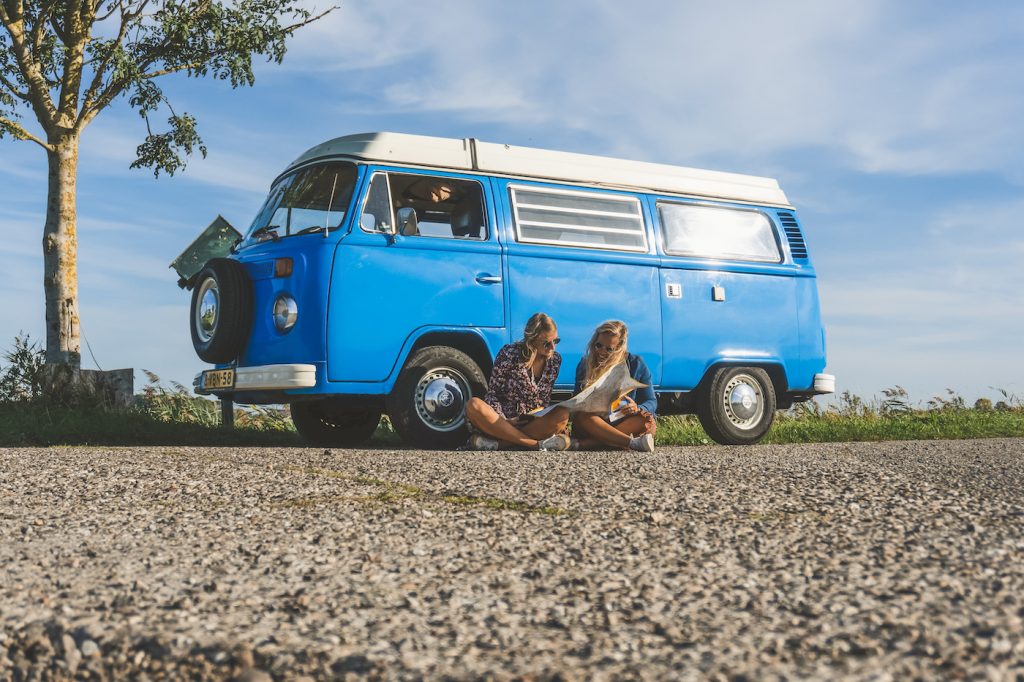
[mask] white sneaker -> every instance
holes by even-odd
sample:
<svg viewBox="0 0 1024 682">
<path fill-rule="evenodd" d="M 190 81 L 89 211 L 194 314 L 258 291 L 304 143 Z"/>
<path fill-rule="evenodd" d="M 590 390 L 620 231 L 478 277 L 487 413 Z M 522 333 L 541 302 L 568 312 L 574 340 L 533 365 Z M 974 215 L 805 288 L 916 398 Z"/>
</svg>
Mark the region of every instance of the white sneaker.
<svg viewBox="0 0 1024 682">
<path fill-rule="evenodd" d="M 629 446 L 631 450 L 645 452 L 653 452 L 655 448 L 654 438 L 650 433 L 629 439 L 630 441 Z"/>
<path fill-rule="evenodd" d="M 495 439 L 489 437 L 479 433 L 475 433 L 470 436 L 468 443 L 469 449 L 476 450 L 491 451 L 495 451 L 499 449 L 499 442 Z"/>
<path fill-rule="evenodd" d="M 570 446 L 571 440 L 566 434 L 558 433 L 550 437 L 542 440 L 538 442 L 538 450 L 545 451 L 566 451 Z"/>
</svg>

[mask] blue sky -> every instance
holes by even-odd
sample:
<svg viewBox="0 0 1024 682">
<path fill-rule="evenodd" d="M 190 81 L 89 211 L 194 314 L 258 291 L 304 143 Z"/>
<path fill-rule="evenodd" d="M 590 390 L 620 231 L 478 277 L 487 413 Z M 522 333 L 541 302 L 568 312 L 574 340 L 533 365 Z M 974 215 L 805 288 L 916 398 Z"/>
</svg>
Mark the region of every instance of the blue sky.
<svg viewBox="0 0 1024 682">
<path fill-rule="evenodd" d="M 168 264 L 219 212 L 241 230 L 251 221 L 274 175 L 306 148 L 337 135 L 382 130 L 494 141 L 777 177 L 800 213 L 818 272 L 831 370 L 840 387 L 868 397 L 899 383 L 921 402 L 951 387 L 968 398 L 999 397 L 993 386 L 1024 396 L 1024 229 L 1024 68 L 1024 4 L 1017 2 L 878 1 L 681 3 L 660 2 L 435 0 L 429 4 L 379 0 L 371 3 L 341 2 L 341 9 L 297 36 L 283 66 L 259 66 L 255 88 L 233 91 L 222 82 L 180 79 L 163 82 L 177 110 L 195 114 L 210 154 L 171 179 L 128 168 L 145 127 L 122 101 L 84 132 L 79 181 L 80 294 L 82 329 L 102 368 L 142 367 L 187 385 L 202 365 L 192 350 L 188 329 L 188 294 L 178 289 Z M 45 155 L 35 144 L 0 141 L 0 285 L 8 312 L 0 317 L 0 344 L 6 348 L 19 330 L 44 338 L 41 243 L 46 179 Z M 83 367 L 95 366 L 83 344 Z"/>
</svg>

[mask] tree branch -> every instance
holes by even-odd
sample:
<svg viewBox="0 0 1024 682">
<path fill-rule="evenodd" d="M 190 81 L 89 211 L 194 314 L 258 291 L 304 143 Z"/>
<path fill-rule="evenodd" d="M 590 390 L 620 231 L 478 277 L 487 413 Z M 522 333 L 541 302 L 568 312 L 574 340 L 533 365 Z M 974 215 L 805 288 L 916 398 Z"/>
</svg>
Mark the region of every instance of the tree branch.
<svg viewBox="0 0 1024 682">
<path fill-rule="evenodd" d="M 47 4 L 45 9 L 40 8 L 35 24 L 32 28 L 30 41 L 33 47 L 33 53 L 37 55 L 42 42 L 43 35 L 45 34 L 45 27 L 49 20 L 49 11 L 52 6 Z"/>
<path fill-rule="evenodd" d="M 144 72 L 148 69 L 164 55 L 167 48 L 171 47 L 170 37 L 165 34 L 163 40 L 153 49 L 146 54 L 140 55 L 136 61 L 139 66 L 139 71 Z M 208 8 L 212 4 L 211 0 L 205 0 L 198 2 L 189 14 L 188 21 L 190 22 Z"/>
<path fill-rule="evenodd" d="M 63 122 L 72 121 L 77 122 L 80 91 L 85 48 L 92 28 L 92 16 L 85 13 L 83 0 L 69 0 L 63 25 L 69 40 L 64 40 L 65 50 L 60 92 L 58 102 L 58 114 Z"/>
<path fill-rule="evenodd" d="M 148 73 L 141 75 L 140 79 L 148 80 L 194 68 L 201 66 L 204 62 L 192 62 L 192 63 L 180 65 L 175 67 L 171 67 Z M 216 56 L 220 53 L 211 53 L 212 55 Z"/>
<path fill-rule="evenodd" d="M 4 0 L 2 10 L 5 10 L 11 22 L 23 20 L 24 5 L 20 0 Z M 5 25 L 9 19 L 5 19 L 4 21 Z"/>
<path fill-rule="evenodd" d="M 117 3 L 111 2 L 109 11 L 105 14 L 101 16 L 97 16 L 96 23 L 101 23 L 113 16 L 114 12 L 120 10 L 123 17 L 125 13 L 123 5 L 123 0 L 119 0 Z M 94 13 L 98 13 L 99 8 L 103 1 L 104 0 L 96 0 L 93 9 Z"/>
<path fill-rule="evenodd" d="M 110 97 L 100 94 L 107 69 L 117 48 L 115 46 L 94 70 L 93 78 L 85 93 L 75 126 L 76 130 L 80 131 L 104 108 L 120 93 L 124 86 L 114 91 Z M 142 13 L 151 0 L 142 0 L 135 11 L 126 10 L 122 1 L 117 2 L 117 6 L 121 12 L 121 18 L 117 36 L 111 44 L 119 47 L 123 42 L 131 25 Z"/>
<path fill-rule="evenodd" d="M 57 18 L 53 16 L 49 16 L 49 22 L 50 28 L 54 31 L 55 35 L 59 38 L 62 43 L 67 44 L 67 36 L 65 31 L 65 27 L 61 27 L 58 23 Z"/>
<path fill-rule="evenodd" d="M 8 131 L 18 139 L 27 140 L 34 142 L 48 151 L 55 151 L 55 147 L 48 143 L 31 134 L 23 127 L 19 124 L 5 117 L 0 116 L 0 128 Z"/>
<path fill-rule="evenodd" d="M 12 42 L 12 49 L 23 79 L 28 86 L 29 101 L 33 108 L 40 123 L 47 132 L 56 122 L 56 110 L 49 96 L 49 89 L 40 66 L 25 41 L 23 7 L 20 0 L 6 0 L 0 7 L 0 21 L 7 30 Z"/>
<path fill-rule="evenodd" d="M 203 55 L 201 61 L 167 67 L 153 71 L 147 71 L 166 57 L 169 49 L 173 47 L 169 36 L 165 34 L 161 40 L 144 52 L 135 56 L 133 61 L 137 69 L 135 78 L 112 79 L 104 85 L 102 79 L 105 74 L 107 62 L 97 68 L 93 80 L 88 89 L 76 126 L 80 131 L 131 84 L 140 80 L 147 80 L 199 67 L 216 57 L 232 53 L 226 46 L 223 50 L 214 50 Z M 299 29 L 320 19 L 333 11 L 336 7 L 331 7 L 321 13 L 285 27 L 280 28 L 280 32 L 287 36 Z M 122 15 L 122 23 L 118 38 L 118 44 L 124 39 L 126 26 L 142 15 L 143 10 L 150 0 L 142 0 L 136 12 Z M 183 21 L 189 25 L 212 5 L 212 0 L 203 0 L 192 7 Z"/>
<path fill-rule="evenodd" d="M 15 83 L 7 78 L 7 76 L 0 70 L 0 84 L 12 94 L 25 102 L 30 103 L 29 94 L 18 89 Z"/>
</svg>

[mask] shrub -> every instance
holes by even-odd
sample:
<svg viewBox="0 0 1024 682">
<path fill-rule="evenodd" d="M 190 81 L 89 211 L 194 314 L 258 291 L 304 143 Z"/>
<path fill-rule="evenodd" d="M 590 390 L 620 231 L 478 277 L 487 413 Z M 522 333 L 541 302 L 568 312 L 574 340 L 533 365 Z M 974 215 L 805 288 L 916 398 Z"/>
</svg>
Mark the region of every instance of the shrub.
<svg viewBox="0 0 1024 682">
<path fill-rule="evenodd" d="M 32 342 L 30 336 L 19 333 L 15 338 L 13 348 L 4 352 L 3 357 L 8 364 L 0 373 L 0 402 L 6 403 L 21 402 L 30 402 L 40 400 L 43 396 L 45 364 L 44 353 L 37 343 Z"/>
</svg>

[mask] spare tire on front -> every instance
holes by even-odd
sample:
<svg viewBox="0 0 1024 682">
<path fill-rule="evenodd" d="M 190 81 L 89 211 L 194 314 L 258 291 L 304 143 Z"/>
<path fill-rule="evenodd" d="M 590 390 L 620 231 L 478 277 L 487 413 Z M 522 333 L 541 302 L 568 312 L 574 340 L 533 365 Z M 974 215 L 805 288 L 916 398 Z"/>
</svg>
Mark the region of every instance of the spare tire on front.
<svg viewBox="0 0 1024 682">
<path fill-rule="evenodd" d="M 212 364 L 228 363 L 237 358 L 242 351 L 248 338 L 252 321 L 252 292 L 250 279 L 242 264 L 233 260 L 218 258 L 208 261 L 196 277 L 191 304 L 190 324 L 192 341 L 196 352 L 201 359 Z"/>
</svg>

